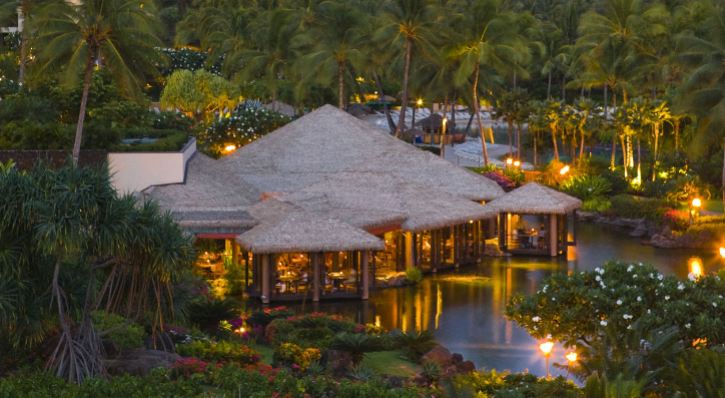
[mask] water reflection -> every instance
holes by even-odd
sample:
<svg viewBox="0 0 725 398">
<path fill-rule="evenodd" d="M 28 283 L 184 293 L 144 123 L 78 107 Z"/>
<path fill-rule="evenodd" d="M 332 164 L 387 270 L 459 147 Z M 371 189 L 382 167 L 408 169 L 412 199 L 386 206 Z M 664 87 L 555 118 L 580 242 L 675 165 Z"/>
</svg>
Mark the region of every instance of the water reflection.
<svg viewBox="0 0 725 398">
<path fill-rule="evenodd" d="M 369 302 L 355 301 L 299 305 L 302 311 L 317 310 L 344 314 L 362 322 L 378 324 L 388 329 L 413 330 L 430 330 L 443 345 L 471 360 L 479 367 L 522 371 L 526 369 L 540 375 L 545 374 L 544 358 L 538 351 L 538 343 L 524 330 L 504 318 L 505 304 L 515 294 L 533 294 L 543 279 L 554 272 L 577 272 L 581 270 L 591 270 L 612 258 L 654 264 L 664 273 L 685 277 L 691 272 L 692 258 L 696 256 L 700 268 L 708 272 L 721 268 L 720 259 L 713 254 L 676 250 L 664 250 L 642 245 L 635 239 L 597 225 L 583 224 L 578 229 L 578 247 L 563 258 L 533 257 L 488 258 L 477 266 L 425 278 L 418 287 L 387 289 L 372 292 Z M 556 346 L 551 356 L 551 363 L 567 364 L 563 347 Z M 552 373 L 565 372 L 552 367 Z"/>
</svg>

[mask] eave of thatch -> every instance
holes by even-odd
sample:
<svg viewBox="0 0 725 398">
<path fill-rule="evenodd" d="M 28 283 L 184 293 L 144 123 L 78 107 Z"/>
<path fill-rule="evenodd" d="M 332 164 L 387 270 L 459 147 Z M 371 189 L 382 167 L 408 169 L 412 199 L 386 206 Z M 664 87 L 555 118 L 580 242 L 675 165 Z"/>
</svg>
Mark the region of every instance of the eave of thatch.
<svg viewBox="0 0 725 398">
<path fill-rule="evenodd" d="M 532 182 L 513 190 L 501 197 L 492 201 L 484 206 L 491 210 L 500 213 L 543 214 L 566 214 L 581 207 L 582 202 L 578 199 L 553 189 L 534 182 Z"/>
<path fill-rule="evenodd" d="M 362 230 L 340 221 L 328 218 L 297 209 L 265 221 L 237 237 L 237 241 L 247 250 L 261 254 L 291 252 L 320 252 L 362 250 L 384 250 L 384 241 Z"/>
</svg>

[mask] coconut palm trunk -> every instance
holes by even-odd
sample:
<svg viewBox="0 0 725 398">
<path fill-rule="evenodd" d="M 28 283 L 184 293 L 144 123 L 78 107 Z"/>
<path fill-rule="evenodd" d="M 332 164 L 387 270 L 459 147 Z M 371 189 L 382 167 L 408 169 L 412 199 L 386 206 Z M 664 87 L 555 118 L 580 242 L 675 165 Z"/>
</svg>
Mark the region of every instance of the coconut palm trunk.
<svg viewBox="0 0 725 398">
<path fill-rule="evenodd" d="M 411 39 L 407 39 L 406 42 L 405 48 L 404 71 L 403 75 L 402 90 L 401 107 L 398 124 L 396 130 L 396 137 L 400 137 L 400 135 L 405 128 L 405 116 L 407 107 L 408 99 L 408 86 L 412 49 L 413 43 Z"/>
<path fill-rule="evenodd" d="M 513 128 L 514 130 L 513 122 L 510 118 L 507 118 L 507 130 L 508 136 L 509 152 L 509 156 L 513 156 Z"/>
<path fill-rule="evenodd" d="M 379 95 L 379 100 L 383 105 L 384 112 L 391 133 L 394 133 L 396 130 L 396 126 L 394 121 L 391 115 L 390 110 L 388 104 L 384 100 L 385 94 L 384 94 L 382 82 L 379 75 L 375 74 L 375 81 L 378 89 Z"/>
<path fill-rule="evenodd" d="M 83 86 L 79 114 L 76 129 L 73 149 L 72 154 L 74 164 L 78 166 L 78 164 L 83 133 L 84 122 L 89 91 L 93 70 L 93 65 L 94 61 L 92 56 L 89 56 L 87 60 L 84 73 Z M 89 54 L 94 54 L 95 50 L 89 48 Z"/>
<path fill-rule="evenodd" d="M 338 62 L 338 107 L 343 110 L 345 109 L 345 99 L 344 86 L 344 82 L 345 62 Z"/>
<path fill-rule="evenodd" d="M 552 74 L 550 70 L 548 73 L 547 93 L 547 100 L 551 99 L 551 94 L 552 78 Z M 606 93 L 605 95 L 605 103 L 606 101 Z"/>
<path fill-rule="evenodd" d="M 551 125 L 550 123 L 550 130 L 551 134 L 554 153 L 554 157 L 558 162 L 560 158 L 558 149 L 557 136 L 557 129 L 556 125 L 552 123 Z"/>
<path fill-rule="evenodd" d="M 489 163 L 489 160 L 486 143 L 485 132 L 481 119 L 480 110 L 480 105 L 478 97 L 478 88 L 480 65 L 476 63 L 474 74 L 474 80 L 472 89 L 474 110 L 477 120 L 479 127 L 479 132 L 481 140 L 483 160 L 486 167 Z"/>
</svg>

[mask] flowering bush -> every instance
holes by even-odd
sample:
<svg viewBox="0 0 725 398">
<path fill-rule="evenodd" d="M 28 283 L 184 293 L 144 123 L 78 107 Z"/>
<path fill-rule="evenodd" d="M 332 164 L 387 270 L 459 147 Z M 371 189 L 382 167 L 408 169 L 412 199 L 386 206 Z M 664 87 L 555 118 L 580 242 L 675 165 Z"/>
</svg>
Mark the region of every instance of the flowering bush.
<svg viewBox="0 0 725 398">
<path fill-rule="evenodd" d="M 268 133 L 288 123 L 291 119 L 279 113 L 265 109 L 260 104 L 246 101 L 235 108 L 233 112 L 222 115 L 208 125 L 206 129 L 198 134 L 197 138 L 202 146 L 212 155 L 219 156 L 223 154 L 226 146 L 233 145 L 237 148 L 248 144 Z"/>
<path fill-rule="evenodd" d="M 254 312 L 249 316 L 248 320 L 249 324 L 254 325 L 265 327 L 275 319 L 283 318 L 287 318 L 295 314 L 285 306 L 278 306 L 276 307 L 267 307 L 261 310 Z"/>
<path fill-rule="evenodd" d="M 716 346 L 725 343 L 725 281 L 720 276 L 710 275 L 694 280 L 683 281 L 671 276 L 665 276 L 649 265 L 610 262 L 592 272 L 582 272 L 571 275 L 557 274 L 547 279 L 540 290 L 530 297 L 515 296 L 508 305 L 506 315 L 523 327 L 535 338 L 550 338 L 570 347 L 581 349 L 583 362 L 591 362 L 591 368 L 610 365 L 643 355 L 642 345 L 653 346 L 653 337 L 671 335 L 673 343 L 679 341 L 686 347 L 691 347 L 693 342 L 703 342 L 707 346 Z M 606 357 L 587 357 L 587 352 L 593 352 Z"/>
<path fill-rule="evenodd" d="M 192 357 L 182 358 L 176 361 L 171 367 L 171 376 L 174 378 L 178 378 L 183 377 L 187 378 L 194 374 L 202 374 L 206 373 L 209 368 L 210 364 L 208 362 Z"/>
<path fill-rule="evenodd" d="M 176 344 L 177 351 L 180 355 L 194 357 L 209 361 L 226 362 L 243 365 L 248 364 L 253 364 L 259 361 L 260 357 L 257 352 L 246 345 L 227 341 L 212 341 L 197 340 L 184 344 Z"/>
<path fill-rule="evenodd" d="M 283 343 L 275 349 L 273 359 L 275 366 L 285 366 L 304 372 L 313 363 L 318 362 L 321 358 L 321 353 L 319 349 L 315 348 L 308 348 L 304 349 L 296 344 L 290 343 Z"/>
<path fill-rule="evenodd" d="M 177 70 L 182 69 L 194 71 L 200 69 L 205 69 L 215 74 L 220 74 L 220 64 L 218 63 L 206 66 L 206 63 L 208 56 L 206 52 L 201 51 L 189 48 L 160 48 L 159 51 L 168 57 L 169 61 L 167 66 L 161 70 L 163 76 L 167 76 Z"/>
<path fill-rule="evenodd" d="M 689 225 L 689 214 L 687 211 L 672 209 L 668 209 L 670 210 L 665 211 L 664 216 L 665 222 L 673 229 L 682 231 L 687 229 Z"/>
</svg>

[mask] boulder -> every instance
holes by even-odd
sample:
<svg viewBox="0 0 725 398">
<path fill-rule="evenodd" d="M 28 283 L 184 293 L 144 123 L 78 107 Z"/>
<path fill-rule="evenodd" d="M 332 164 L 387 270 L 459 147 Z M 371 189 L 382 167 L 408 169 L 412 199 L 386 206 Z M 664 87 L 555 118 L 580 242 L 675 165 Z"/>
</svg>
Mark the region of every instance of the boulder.
<svg viewBox="0 0 725 398">
<path fill-rule="evenodd" d="M 473 362 L 469 360 L 465 361 L 464 361 L 457 365 L 458 373 L 469 373 L 475 370 L 475 366 Z"/>
<path fill-rule="evenodd" d="M 113 375 L 128 374 L 139 376 L 147 375 L 153 369 L 161 367 L 165 368 L 169 368 L 182 357 L 177 354 L 159 350 L 143 349 L 133 349 L 122 353 L 117 358 L 104 360 L 104 364 L 109 374 Z"/>
<path fill-rule="evenodd" d="M 640 221 L 635 227 L 629 234 L 630 237 L 635 237 L 639 238 L 643 237 L 647 234 L 649 230 L 645 221 L 644 220 L 640 220 Z"/>
<path fill-rule="evenodd" d="M 432 349 L 428 352 L 422 356 L 422 362 L 431 362 L 435 363 L 444 369 L 453 363 L 453 357 L 449 350 L 439 344 Z"/>
</svg>

